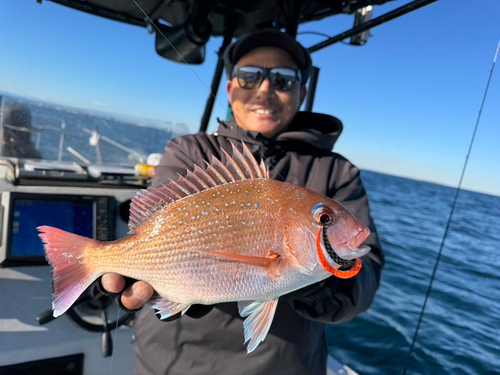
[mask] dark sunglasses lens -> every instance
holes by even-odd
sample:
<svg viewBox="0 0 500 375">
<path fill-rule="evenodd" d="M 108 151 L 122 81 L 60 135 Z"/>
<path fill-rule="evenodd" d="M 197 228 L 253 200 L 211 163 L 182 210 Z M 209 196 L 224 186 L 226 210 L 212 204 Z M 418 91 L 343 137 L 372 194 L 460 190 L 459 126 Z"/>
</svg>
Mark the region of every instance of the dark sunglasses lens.
<svg viewBox="0 0 500 375">
<path fill-rule="evenodd" d="M 263 77 L 263 72 L 261 69 L 254 67 L 240 67 L 237 73 L 238 82 L 241 88 L 248 89 L 254 89 L 258 87 L 262 81 Z"/>
<path fill-rule="evenodd" d="M 247 66 L 243 67 L 238 67 L 236 74 L 239 86 L 242 88 L 250 90 L 257 89 L 265 78 L 269 78 L 271 84 L 274 89 L 280 91 L 289 91 L 293 89 L 294 85 L 298 80 L 297 72 L 295 70 L 286 68 L 274 68 L 270 70 L 258 67 Z"/>
<path fill-rule="evenodd" d="M 272 69 L 270 75 L 271 83 L 276 90 L 283 91 L 290 91 L 294 87 L 294 83 L 297 81 L 297 77 L 295 71 L 290 69 Z"/>
</svg>

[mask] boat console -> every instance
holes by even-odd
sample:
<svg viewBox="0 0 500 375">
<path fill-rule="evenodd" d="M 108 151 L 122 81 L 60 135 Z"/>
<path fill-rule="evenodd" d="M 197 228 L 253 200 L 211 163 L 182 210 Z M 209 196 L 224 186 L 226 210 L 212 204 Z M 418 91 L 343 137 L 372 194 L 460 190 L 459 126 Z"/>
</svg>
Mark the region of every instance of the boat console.
<svg viewBox="0 0 500 375">
<path fill-rule="evenodd" d="M 121 312 L 112 298 L 108 297 L 91 287 L 67 313 L 56 319 L 52 318 L 50 268 L 45 259 L 42 242 L 38 237 L 36 228 L 41 225 L 49 225 L 84 236 L 106 241 L 126 236 L 128 231 L 127 223 L 130 201 L 140 188 L 147 188 L 149 179 L 138 176 L 133 167 L 105 167 L 97 165 L 89 173 L 89 167 L 67 162 L 54 162 L 0 158 L 0 306 L 0 325 L 2 332 L 0 356 L 0 373 L 99 374 L 111 363 L 110 357 L 114 350 L 113 373 L 127 374 L 131 372 L 133 357 L 132 333 L 133 315 Z"/>
</svg>

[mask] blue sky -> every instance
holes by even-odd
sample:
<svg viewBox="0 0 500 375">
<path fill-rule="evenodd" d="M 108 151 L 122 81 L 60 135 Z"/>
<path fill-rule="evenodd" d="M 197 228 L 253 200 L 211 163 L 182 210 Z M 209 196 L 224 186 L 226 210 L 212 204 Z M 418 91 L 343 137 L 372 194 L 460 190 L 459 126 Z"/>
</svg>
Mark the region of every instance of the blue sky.
<svg viewBox="0 0 500 375">
<path fill-rule="evenodd" d="M 361 168 L 454 186 L 458 183 L 500 35 L 500 1 L 486 0 L 474 4 L 465 0 L 440 0 L 432 4 L 371 30 L 373 36 L 365 46 L 359 47 L 338 44 L 312 54 L 314 64 L 321 69 L 314 111 L 336 115 L 343 121 L 345 129 L 335 148 Z M 186 123 L 193 132 L 198 130 L 216 62 L 216 53 L 221 43 L 221 38 L 212 38 L 207 46 L 207 60 L 202 66 L 187 66 L 162 59 L 154 51 L 154 37 L 144 29 L 88 15 L 45 0 L 41 5 L 34 0 L 0 1 L 0 91 L 65 105 L 143 118 Z M 463 188 L 500 195 L 500 67 L 496 67 L 463 184 Z M 302 25 L 298 31 L 319 31 L 333 36 L 352 27 L 353 16 L 341 15 L 318 22 Z M 209 129 L 215 130 L 216 116 L 224 118 L 227 104 L 223 79 Z M 375 17 L 409 2 L 400 0 L 375 8 Z M 306 47 L 322 41 L 322 37 L 304 34 L 297 37 Z"/>
</svg>

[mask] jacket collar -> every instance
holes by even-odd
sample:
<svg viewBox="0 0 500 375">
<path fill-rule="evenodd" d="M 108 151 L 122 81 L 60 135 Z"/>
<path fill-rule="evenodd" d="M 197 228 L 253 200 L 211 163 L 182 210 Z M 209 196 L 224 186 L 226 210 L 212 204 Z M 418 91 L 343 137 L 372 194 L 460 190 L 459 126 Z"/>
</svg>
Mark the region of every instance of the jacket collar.
<svg viewBox="0 0 500 375">
<path fill-rule="evenodd" d="M 328 115 L 309 112 L 298 112 L 287 130 L 272 138 L 265 138 L 259 132 L 251 131 L 245 131 L 239 127 L 233 117 L 228 121 L 222 121 L 218 120 L 220 124 L 218 130 L 213 134 L 224 136 L 231 139 L 240 140 L 244 141 L 249 138 L 256 145 L 268 146 L 277 143 L 297 142 L 298 141 L 307 143 L 317 148 L 330 151 L 339 137 L 343 129 L 343 124 L 338 118 Z"/>
</svg>

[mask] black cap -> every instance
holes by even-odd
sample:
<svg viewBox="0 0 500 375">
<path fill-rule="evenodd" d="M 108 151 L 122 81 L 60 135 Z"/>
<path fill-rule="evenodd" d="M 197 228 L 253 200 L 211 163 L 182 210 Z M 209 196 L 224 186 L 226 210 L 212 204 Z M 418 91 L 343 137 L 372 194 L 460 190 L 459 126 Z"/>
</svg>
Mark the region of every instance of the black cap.
<svg viewBox="0 0 500 375">
<path fill-rule="evenodd" d="M 283 50 L 289 54 L 296 63 L 302 74 L 301 84 L 304 85 L 307 81 L 309 77 L 312 65 L 310 54 L 300 43 L 287 34 L 275 29 L 266 29 L 248 34 L 244 34 L 233 43 L 227 47 L 224 53 L 224 62 L 228 79 L 232 79 L 232 74 L 234 66 L 239 59 L 254 49 L 261 47 L 275 47 Z"/>
</svg>

